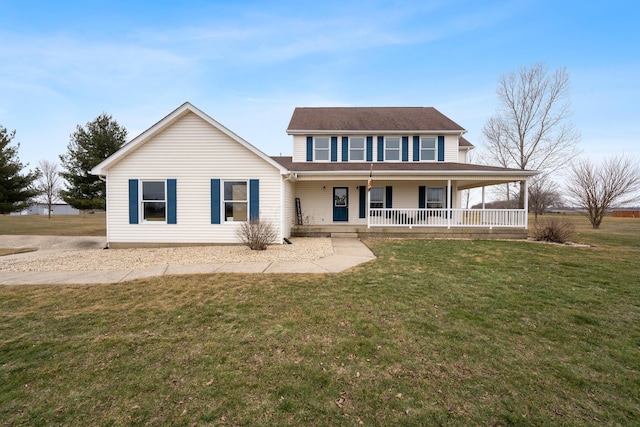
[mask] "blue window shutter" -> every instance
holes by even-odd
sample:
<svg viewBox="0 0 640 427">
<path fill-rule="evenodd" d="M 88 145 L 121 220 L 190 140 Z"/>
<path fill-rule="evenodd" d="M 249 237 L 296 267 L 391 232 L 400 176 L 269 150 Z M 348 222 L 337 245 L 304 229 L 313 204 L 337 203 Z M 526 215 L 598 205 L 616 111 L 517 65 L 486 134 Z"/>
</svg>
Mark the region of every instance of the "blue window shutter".
<svg viewBox="0 0 640 427">
<path fill-rule="evenodd" d="M 443 135 L 439 135 L 438 138 L 438 161 L 444 161 L 444 139 L 445 139 Z"/>
<path fill-rule="evenodd" d="M 176 179 L 167 179 L 167 224 L 177 224 L 177 190 Z"/>
<path fill-rule="evenodd" d="M 378 136 L 377 140 L 378 142 L 378 149 L 377 147 L 378 155 L 378 161 L 384 161 L 384 137 L 382 136 Z"/>
<path fill-rule="evenodd" d="M 129 182 L 129 224 L 139 224 L 139 199 L 138 194 L 139 188 L 137 179 L 130 179 Z"/>
<path fill-rule="evenodd" d="M 349 150 L 348 137 L 342 137 L 342 161 L 344 162 L 348 161 L 348 154 Z"/>
<path fill-rule="evenodd" d="M 426 208 L 426 187 L 424 186 L 419 186 L 419 191 L 418 200 L 419 208 L 422 209 Z"/>
<path fill-rule="evenodd" d="M 313 137 L 311 136 L 307 136 L 306 149 L 306 159 L 309 163 L 313 161 Z"/>
<path fill-rule="evenodd" d="M 221 224 L 221 200 L 220 196 L 221 188 L 221 183 L 220 179 L 211 179 L 211 224 Z"/>
<path fill-rule="evenodd" d="M 359 218 L 365 218 L 366 216 L 366 195 L 367 187 L 364 185 L 360 185 L 359 188 Z"/>
<path fill-rule="evenodd" d="M 420 137 L 418 136 L 413 136 L 413 161 L 419 161 L 420 159 Z"/>
<path fill-rule="evenodd" d="M 333 136 L 331 137 L 330 154 L 331 162 L 337 162 L 338 152 L 338 150 L 337 137 Z"/>
<path fill-rule="evenodd" d="M 385 205 L 386 208 L 392 208 L 392 186 L 386 186 L 386 190 Z"/>
<path fill-rule="evenodd" d="M 259 220 L 259 179 L 250 179 L 249 182 L 249 220 Z"/>
<path fill-rule="evenodd" d="M 372 162 L 373 160 L 373 137 L 371 136 L 367 136 L 366 139 L 366 161 L 368 162 Z"/>
<path fill-rule="evenodd" d="M 408 137 L 403 135 L 402 140 L 402 149 L 401 147 L 402 153 L 402 159 L 403 163 L 408 161 L 409 147 Z"/>
</svg>

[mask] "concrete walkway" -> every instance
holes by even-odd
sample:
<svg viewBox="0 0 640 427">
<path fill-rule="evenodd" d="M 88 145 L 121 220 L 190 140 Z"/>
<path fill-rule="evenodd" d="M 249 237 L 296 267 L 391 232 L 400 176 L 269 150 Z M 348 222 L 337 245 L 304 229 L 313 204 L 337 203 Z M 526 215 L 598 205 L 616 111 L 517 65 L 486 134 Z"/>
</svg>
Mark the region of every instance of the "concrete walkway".
<svg viewBox="0 0 640 427">
<path fill-rule="evenodd" d="M 123 282 L 148 277 L 167 275 L 223 273 L 313 273 L 320 274 L 340 272 L 376 258 L 370 250 L 356 238 L 331 238 L 335 254 L 312 262 L 251 262 L 220 264 L 204 264 L 196 265 L 170 264 L 158 265 L 143 269 L 92 271 L 42 272 L 0 272 L 0 285 L 67 284 L 91 284 Z"/>
</svg>

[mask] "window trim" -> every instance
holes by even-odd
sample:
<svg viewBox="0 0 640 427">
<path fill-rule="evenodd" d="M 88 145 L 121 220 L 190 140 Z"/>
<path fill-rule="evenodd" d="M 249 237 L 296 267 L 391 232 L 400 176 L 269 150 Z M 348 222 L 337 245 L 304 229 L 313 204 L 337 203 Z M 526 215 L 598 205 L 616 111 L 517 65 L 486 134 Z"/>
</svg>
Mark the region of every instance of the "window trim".
<svg viewBox="0 0 640 427">
<path fill-rule="evenodd" d="M 384 136 L 384 161 L 397 162 L 402 162 L 402 136 Z M 388 148 L 388 143 L 390 139 L 395 139 L 399 143 L 397 148 Z M 389 160 L 389 151 L 397 152 L 397 159 Z"/>
<path fill-rule="evenodd" d="M 438 140 L 436 136 L 420 136 L 419 155 L 420 161 L 429 162 L 438 162 Z M 429 139 L 433 140 L 433 148 L 424 148 L 423 144 L 425 141 L 425 139 Z M 423 151 L 433 151 L 433 159 L 425 159 L 423 155 Z"/>
<path fill-rule="evenodd" d="M 358 162 L 366 162 L 366 136 L 350 136 L 348 140 L 348 153 L 349 161 Z M 354 149 L 352 143 L 354 139 L 362 140 L 362 147 Z M 362 152 L 362 159 L 352 159 L 352 151 Z"/>
<path fill-rule="evenodd" d="M 237 223 L 248 222 L 250 218 L 250 205 L 249 207 L 250 199 L 250 184 L 248 179 L 221 179 L 221 187 L 220 208 L 222 212 L 221 222 L 226 223 Z M 228 182 L 239 183 L 244 183 L 246 190 L 246 200 L 226 200 L 225 184 Z M 245 203 L 246 207 L 246 220 L 229 220 L 226 218 L 234 218 L 232 217 L 227 217 L 226 212 L 226 203 Z"/>
<path fill-rule="evenodd" d="M 313 136 L 313 162 L 331 162 L 331 136 Z M 317 139 L 327 139 L 327 148 L 317 148 Z M 327 155 L 326 154 L 327 159 L 318 159 L 317 154 L 318 151 L 326 151 Z"/>
<path fill-rule="evenodd" d="M 168 192 L 167 183 L 167 179 L 139 179 L 139 197 L 138 201 L 139 205 L 139 223 L 144 224 L 168 224 L 168 197 L 167 199 Z M 151 200 L 153 199 L 145 200 L 144 197 L 144 184 L 147 183 L 155 183 L 163 182 L 164 186 L 163 190 L 164 196 L 164 200 Z M 164 203 L 164 220 L 147 220 L 145 217 L 145 203 Z"/>
</svg>

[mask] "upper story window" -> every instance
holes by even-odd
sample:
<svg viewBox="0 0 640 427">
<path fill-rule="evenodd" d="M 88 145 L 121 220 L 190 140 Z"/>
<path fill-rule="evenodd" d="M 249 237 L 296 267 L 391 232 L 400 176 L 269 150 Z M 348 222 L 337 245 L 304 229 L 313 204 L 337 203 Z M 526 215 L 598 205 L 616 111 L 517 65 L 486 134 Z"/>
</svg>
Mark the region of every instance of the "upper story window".
<svg viewBox="0 0 640 427">
<path fill-rule="evenodd" d="M 349 137 L 349 161 L 365 161 L 365 137 Z"/>
<path fill-rule="evenodd" d="M 330 137 L 314 137 L 314 160 L 319 161 L 330 161 Z"/>
<path fill-rule="evenodd" d="M 142 209 L 143 221 L 164 222 L 166 221 L 166 192 L 165 181 L 142 181 L 142 201 L 141 199 Z"/>
<path fill-rule="evenodd" d="M 248 202 L 247 181 L 225 181 L 223 186 L 224 192 L 224 207 L 225 221 L 232 222 L 243 221 L 247 221 L 248 217 Z"/>
<path fill-rule="evenodd" d="M 436 137 L 421 137 L 420 142 L 420 160 L 425 161 L 435 161 L 437 157 L 436 146 L 437 148 L 436 141 Z"/>
<path fill-rule="evenodd" d="M 401 146 L 400 137 L 385 137 L 385 146 L 384 159 L 388 161 L 400 161 L 400 148 Z"/>
</svg>

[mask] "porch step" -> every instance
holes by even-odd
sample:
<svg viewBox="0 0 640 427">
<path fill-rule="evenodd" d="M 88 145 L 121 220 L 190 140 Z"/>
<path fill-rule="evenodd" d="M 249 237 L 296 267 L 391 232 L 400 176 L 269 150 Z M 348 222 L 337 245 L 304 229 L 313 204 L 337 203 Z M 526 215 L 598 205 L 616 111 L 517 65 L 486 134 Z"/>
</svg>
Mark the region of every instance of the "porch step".
<svg viewBox="0 0 640 427">
<path fill-rule="evenodd" d="M 358 233 L 356 232 L 331 232 L 331 238 L 358 238 Z"/>
</svg>

